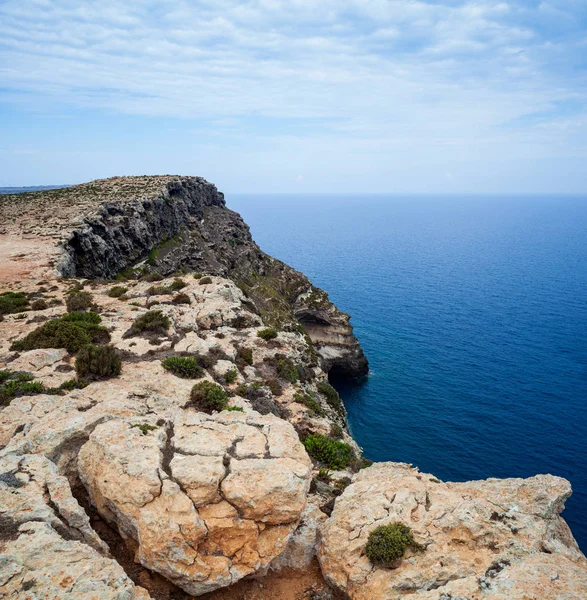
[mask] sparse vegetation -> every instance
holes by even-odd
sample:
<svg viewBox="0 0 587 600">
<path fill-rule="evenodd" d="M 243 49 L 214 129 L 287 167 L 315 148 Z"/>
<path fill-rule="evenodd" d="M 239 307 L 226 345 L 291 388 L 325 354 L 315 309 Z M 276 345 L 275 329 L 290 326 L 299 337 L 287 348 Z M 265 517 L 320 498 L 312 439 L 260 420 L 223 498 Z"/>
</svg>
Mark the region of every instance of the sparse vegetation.
<svg viewBox="0 0 587 600">
<path fill-rule="evenodd" d="M 253 364 L 253 354 L 252 349 L 242 347 L 238 349 L 237 356 L 237 361 L 245 364 L 249 366 Z"/>
<path fill-rule="evenodd" d="M 304 445 L 309 455 L 325 465 L 329 468 L 335 470 L 343 469 L 349 466 L 354 458 L 354 453 L 351 447 L 345 443 L 320 434 L 315 433 L 308 436 L 303 440 Z"/>
<path fill-rule="evenodd" d="M 148 296 L 161 295 L 168 295 L 172 294 L 172 292 L 170 288 L 165 286 L 151 286 L 146 292 Z"/>
<path fill-rule="evenodd" d="M 318 382 L 317 386 L 317 390 L 326 398 L 326 402 L 339 414 L 344 414 L 344 407 L 338 393 L 331 385 L 326 382 Z"/>
<path fill-rule="evenodd" d="M 172 302 L 175 304 L 187 304 L 187 305 L 191 304 L 191 301 L 189 296 L 185 293 L 180 293 L 173 298 Z"/>
<path fill-rule="evenodd" d="M 220 411 L 226 408 L 228 400 L 228 396 L 223 387 L 209 381 L 202 381 L 193 386 L 191 393 L 191 404 L 200 411 L 205 412 L 209 414 L 215 411 Z"/>
<path fill-rule="evenodd" d="M 343 430 L 341 426 L 337 423 L 332 423 L 331 425 L 329 434 L 331 438 L 336 439 L 343 439 Z"/>
<path fill-rule="evenodd" d="M 281 354 L 277 354 L 275 357 L 276 360 L 275 365 L 276 371 L 279 377 L 288 381 L 291 383 L 296 383 L 299 379 L 299 374 L 298 370 L 294 364 L 292 360 Z"/>
<path fill-rule="evenodd" d="M 281 385 L 278 380 L 273 378 L 274 379 L 270 379 L 266 382 L 266 386 L 270 389 L 273 396 L 281 396 L 283 392 L 283 389 Z"/>
<path fill-rule="evenodd" d="M 142 423 L 144 424 L 135 424 L 130 427 L 133 428 L 138 428 L 141 432 L 143 435 L 147 435 L 148 433 L 157 429 L 157 427 L 146 423 Z"/>
<path fill-rule="evenodd" d="M 89 310 L 94 308 L 93 299 L 92 295 L 88 292 L 79 290 L 73 290 L 75 291 L 68 292 L 66 296 L 66 307 L 68 312 L 77 312 Z"/>
<path fill-rule="evenodd" d="M 90 344 L 83 347 L 77 354 L 75 367 L 78 377 L 88 380 L 95 380 L 112 378 L 120 375 L 121 371 L 121 360 L 119 352 L 113 346 L 107 345 L 96 345 Z"/>
<path fill-rule="evenodd" d="M 238 373 L 237 369 L 231 369 L 225 373 L 224 377 L 227 384 L 231 384 L 235 382 L 237 378 Z"/>
<path fill-rule="evenodd" d="M 311 415 L 324 416 L 324 411 L 318 401 L 308 393 L 304 393 L 296 392 L 294 395 L 294 401 L 304 405 L 309 409 Z"/>
<path fill-rule="evenodd" d="M 203 371 L 197 359 L 193 357 L 170 356 L 162 361 L 162 366 L 167 370 L 179 377 L 187 379 L 196 379 L 202 377 Z"/>
<path fill-rule="evenodd" d="M 240 412 L 244 413 L 245 412 L 243 408 L 238 406 L 230 406 L 223 409 L 225 410 L 233 412 Z"/>
<path fill-rule="evenodd" d="M 34 301 L 33 301 L 31 305 L 31 309 L 36 311 L 39 310 L 44 310 L 48 308 L 49 308 L 49 306 L 45 299 L 38 299 Z"/>
<path fill-rule="evenodd" d="M 115 298 L 119 298 L 125 294 L 128 290 L 128 288 L 124 286 L 114 286 L 108 291 L 107 295 L 110 297 Z"/>
<path fill-rule="evenodd" d="M 277 337 L 277 332 L 274 328 L 270 327 L 258 331 L 257 336 L 267 341 L 274 339 Z"/>
<path fill-rule="evenodd" d="M 29 308 L 29 301 L 26 295 L 21 292 L 13 292 L 9 291 L 0 294 L 0 316 L 8 314 L 19 313 Z"/>
<path fill-rule="evenodd" d="M 187 284 L 186 282 L 180 278 L 175 278 L 173 282 L 169 285 L 169 289 L 173 291 L 179 291 L 188 285 Z"/>
<path fill-rule="evenodd" d="M 396 522 L 388 525 L 382 525 L 373 530 L 369 535 L 365 550 L 366 555 L 373 564 L 389 568 L 393 567 L 396 563 L 404 554 L 406 549 L 409 547 L 416 551 L 423 551 L 424 547 L 416 542 L 413 537 L 410 527 L 400 522 Z"/>
<path fill-rule="evenodd" d="M 133 323 L 130 330 L 131 335 L 136 335 L 145 332 L 164 334 L 168 331 L 171 325 L 170 319 L 160 311 L 155 310 L 153 311 L 149 311 L 138 317 Z"/>
<path fill-rule="evenodd" d="M 212 282 L 212 281 L 211 277 L 207 276 L 206 276 L 199 278 L 199 284 L 202 285 L 211 284 Z"/>
</svg>

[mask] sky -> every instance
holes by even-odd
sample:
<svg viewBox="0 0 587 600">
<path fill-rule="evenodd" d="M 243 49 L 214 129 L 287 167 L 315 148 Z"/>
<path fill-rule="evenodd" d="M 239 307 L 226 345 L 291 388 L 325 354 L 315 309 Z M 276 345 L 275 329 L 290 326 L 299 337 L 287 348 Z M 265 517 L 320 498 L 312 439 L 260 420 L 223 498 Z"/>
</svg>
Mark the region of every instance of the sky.
<svg viewBox="0 0 587 600">
<path fill-rule="evenodd" d="M 203 176 L 227 193 L 587 193 L 587 0 L 508 1 L 464 0 L 155 0 L 0 0 L 0 186 L 78 183 L 108 176 L 168 173 Z"/>
</svg>

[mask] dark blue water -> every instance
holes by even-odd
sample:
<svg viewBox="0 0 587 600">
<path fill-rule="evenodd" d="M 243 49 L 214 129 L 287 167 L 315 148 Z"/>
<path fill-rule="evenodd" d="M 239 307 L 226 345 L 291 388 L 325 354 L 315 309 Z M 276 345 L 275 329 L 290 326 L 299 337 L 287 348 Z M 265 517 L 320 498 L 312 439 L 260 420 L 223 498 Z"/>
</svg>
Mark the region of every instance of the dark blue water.
<svg viewBox="0 0 587 600">
<path fill-rule="evenodd" d="M 363 387 L 345 386 L 340 390 L 348 410 L 351 431 L 369 459 L 409 462 L 448 481 L 552 473 L 570 479 L 575 490 L 564 514 L 583 549 L 587 550 L 587 467 L 585 460 L 587 433 L 587 198 L 552 197 L 472 198 L 426 197 L 228 196 L 228 205 L 242 214 L 261 248 L 307 274 L 341 309 L 351 313 L 355 331 L 369 359 L 372 372 Z"/>
</svg>

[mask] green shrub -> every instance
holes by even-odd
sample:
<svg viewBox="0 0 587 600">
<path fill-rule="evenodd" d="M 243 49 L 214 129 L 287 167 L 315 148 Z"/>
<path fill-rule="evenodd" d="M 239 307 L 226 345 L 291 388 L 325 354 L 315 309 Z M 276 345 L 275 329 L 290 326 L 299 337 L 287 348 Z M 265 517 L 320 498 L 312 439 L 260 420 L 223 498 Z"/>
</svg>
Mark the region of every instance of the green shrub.
<svg viewBox="0 0 587 600">
<path fill-rule="evenodd" d="M 137 428 L 140 430 L 143 435 L 147 435 L 150 431 L 153 431 L 157 429 L 157 427 L 146 423 L 142 423 L 144 424 L 135 424 L 130 427 L 133 428 Z"/>
<path fill-rule="evenodd" d="M 169 285 L 169 289 L 173 291 L 179 291 L 188 285 L 187 284 L 183 279 L 177 278 Z"/>
<path fill-rule="evenodd" d="M 6 406 L 10 404 L 11 400 L 16 397 L 36 394 L 40 394 L 45 392 L 44 386 L 39 382 L 33 381 L 33 376 L 27 373 L 21 372 L 16 372 L 8 370 L 4 370 L 0 372 L 0 405 Z"/>
<path fill-rule="evenodd" d="M 193 276 L 193 278 L 197 280 L 202 278 L 202 274 L 200 273 L 194 273 Z"/>
<path fill-rule="evenodd" d="M 253 354 L 252 349 L 242 347 L 238 349 L 237 356 L 237 360 L 250 366 L 253 364 Z"/>
<path fill-rule="evenodd" d="M 38 299 L 31 303 L 31 309 L 36 311 L 37 310 L 44 310 L 48 308 L 49 308 L 49 306 L 45 299 Z"/>
<path fill-rule="evenodd" d="M 233 412 L 245 412 L 244 409 L 238 406 L 230 406 L 223 409 L 225 410 Z"/>
<path fill-rule="evenodd" d="M 299 379 L 299 374 L 298 370 L 294 364 L 292 360 L 283 355 L 279 354 L 276 357 L 276 371 L 279 377 L 288 381 L 291 383 L 296 383 Z"/>
<path fill-rule="evenodd" d="M 274 328 L 270 327 L 258 331 L 257 336 L 267 341 L 270 340 L 275 339 L 277 336 L 277 332 Z"/>
<path fill-rule="evenodd" d="M 83 347 L 77 355 L 75 367 L 78 377 L 90 380 L 96 380 L 109 378 L 119 376 L 121 372 L 121 359 L 119 353 L 113 346 L 105 345 L 98 346 L 90 344 Z"/>
<path fill-rule="evenodd" d="M 320 468 L 317 475 L 316 474 L 316 479 L 325 483 L 330 483 L 331 479 L 331 471 L 327 469 Z"/>
<path fill-rule="evenodd" d="M 191 403 L 199 410 L 210 414 L 214 411 L 220 411 L 227 407 L 228 400 L 228 396 L 223 387 L 209 381 L 203 381 L 193 386 L 191 393 Z"/>
<path fill-rule="evenodd" d="M 207 276 L 203 277 L 202 276 L 199 280 L 199 284 L 202 285 L 211 284 L 212 282 L 212 281 L 211 277 Z"/>
<path fill-rule="evenodd" d="M 149 311 L 138 317 L 133 323 L 130 330 L 131 334 L 135 335 L 145 332 L 150 332 L 164 334 L 168 331 L 171 325 L 170 319 L 160 311 L 155 310 L 153 311 Z"/>
<path fill-rule="evenodd" d="M 238 373 L 237 369 L 231 369 L 225 373 L 224 377 L 227 384 L 231 384 L 235 382 L 237 378 Z"/>
<path fill-rule="evenodd" d="M 115 298 L 119 298 L 125 294 L 128 290 L 128 288 L 123 286 L 115 286 L 109 290 L 107 294 L 110 297 Z"/>
<path fill-rule="evenodd" d="M 203 371 L 197 359 L 192 357 L 171 356 L 163 360 L 161 364 L 167 370 L 179 377 L 187 379 L 195 379 L 201 377 L 203 373 Z"/>
<path fill-rule="evenodd" d="M 187 305 L 191 304 L 191 301 L 189 296 L 185 293 L 180 293 L 173 298 L 172 302 L 175 304 L 187 304 Z"/>
<path fill-rule="evenodd" d="M 168 287 L 164 286 L 151 286 L 146 292 L 147 296 L 160 295 L 169 295 L 173 292 Z"/>
<path fill-rule="evenodd" d="M 266 386 L 270 389 L 273 396 L 281 396 L 283 392 L 283 389 L 281 385 L 277 379 L 270 379 L 266 382 Z"/>
<path fill-rule="evenodd" d="M 345 443 L 320 434 L 310 434 L 303 442 L 308 454 L 331 469 L 338 470 L 348 467 L 354 458 L 354 453 L 351 447 Z"/>
<path fill-rule="evenodd" d="M 203 369 L 207 369 L 213 367 L 217 362 L 217 358 L 211 355 L 196 354 L 195 357 L 200 365 Z"/>
<path fill-rule="evenodd" d="M 334 439 L 343 439 L 343 431 L 342 427 L 338 424 L 336 423 L 332 423 L 330 429 L 329 436 Z"/>
<path fill-rule="evenodd" d="M 29 301 L 26 295 L 21 292 L 9 292 L 0 293 L 0 315 L 18 313 L 28 309 L 29 305 Z"/>
<path fill-rule="evenodd" d="M 68 312 L 86 311 L 94 307 L 92 295 L 88 292 L 84 291 L 73 291 L 66 294 L 66 307 Z"/>
<path fill-rule="evenodd" d="M 82 347 L 91 343 L 99 343 L 108 341 L 111 337 L 106 329 L 94 323 L 81 320 L 69 320 L 67 314 L 64 318 L 48 321 L 30 333 L 24 338 L 13 343 L 10 350 L 24 351 L 42 348 L 63 348 L 72 353 L 77 353 Z"/>
<path fill-rule="evenodd" d="M 386 567 L 393 567 L 398 559 L 403 556 L 408 546 L 417 551 L 423 551 L 424 547 L 419 544 L 414 540 L 410 527 L 400 522 L 396 522 L 391 524 L 379 526 L 369 534 L 365 550 L 367 556 L 373 565 L 378 565 Z"/>
<path fill-rule="evenodd" d="M 311 411 L 309 412 L 318 416 L 324 416 L 324 411 L 321 406 L 319 402 L 309 394 L 303 394 L 299 392 L 296 392 L 293 397 L 294 401 L 304 405 Z"/>
<path fill-rule="evenodd" d="M 317 390 L 325 396 L 327 402 L 336 412 L 340 414 L 344 414 L 344 407 L 338 393 L 331 385 L 326 382 L 319 382 L 317 385 Z"/>
</svg>

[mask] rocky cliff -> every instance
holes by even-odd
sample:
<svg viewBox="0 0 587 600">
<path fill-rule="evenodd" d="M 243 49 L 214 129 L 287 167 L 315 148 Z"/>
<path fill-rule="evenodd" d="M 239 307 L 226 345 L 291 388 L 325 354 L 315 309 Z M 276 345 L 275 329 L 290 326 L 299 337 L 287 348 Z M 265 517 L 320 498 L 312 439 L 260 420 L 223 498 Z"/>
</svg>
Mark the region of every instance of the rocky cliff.
<svg viewBox="0 0 587 600">
<path fill-rule="evenodd" d="M 349 322 L 304 276 L 260 252 L 239 216 L 225 209 L 222 195 L 200 178 L 109 179 L 56 193 L 56 200 L 26 198 L 2 199 L 0 326 L 0 597 L 22 598 L 186 600 L 195 596 L 216 600 L 335 600 L 398 600 L 409 597 L 427 600 L 577 600 L 587 597 L 587 563 L 560 514 L 571 491 L 568 481 L 549 475 L 520 479 L 445 483 L 404 463 L 369 464 L 346 430 L 344 406 L 327 379 L 328 370 L 339 368 L 359 373 L 360 350 L 354 367 Z M 368 550 L 375 533 L 388 527 L 402 535 L 380 541 L 379 548 L 394 558 L 384 563 Z"/>
</svg>

